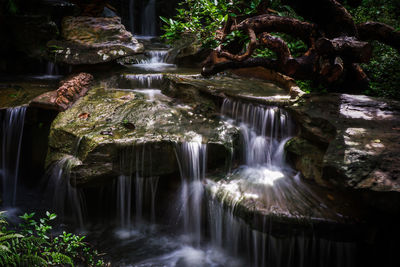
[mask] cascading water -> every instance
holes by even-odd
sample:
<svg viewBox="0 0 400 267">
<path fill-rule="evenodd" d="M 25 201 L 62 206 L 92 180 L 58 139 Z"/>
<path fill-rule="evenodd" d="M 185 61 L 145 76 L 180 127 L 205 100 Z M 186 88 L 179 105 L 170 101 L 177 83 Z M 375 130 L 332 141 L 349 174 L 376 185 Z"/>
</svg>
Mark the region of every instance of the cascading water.
<svg viewBox="0 0 400 267">
<path fill-rule="evenodd" d="M 223 181 L 217 183 L 207 180 L 212 189 L 208 199 L 208 222 L 211 240 L 214 245 L 226 248 L 232 255 L 242 255 L 254 266 L 350 266 L 354 263 L 355 244 L 328 240 L 319 238 L 301 231 L 287 231 L 286 236 L 276 238 L 272 230 L 273 221 L 265 216 L 258 226 L 262 231 L 255 230 L 247 223 L 236 216 L 237 206 L 243 201 L 247 201 L 263 211 L 277 216 L 288 216 L 292 218 L 300 215 L 309 218 L 315 216 L 319 218 L 329 218 L 333 214 L 326 213 L 326 209 L 320 206 L 320 201 L 314 193 L 302 184 L 298 176 L 290 177 L 290 168 L 285 164 L 283 147 L 288 138 L 294 134 L 294 128 L 289 115 L 286 111 L 275 107 L 266 107 L 225 99 L 222 108 L 221 112 L 226 121 L 240 126 L 243 140 L 243 157 L 244 165 L 235 170 Z"/>
<path fill-rule="evenodd" d="M 245 164 L 250 167 L 265 166 L 271 168 L 282 168 L 286 167 L 283 160 L 283 146 L 294 133 L 294 127 L 287 112 L 276 107 L 266 107 L 243 103 L 237 101 L 233 101 L 229 99 L 225 99 L 223 103 L 221 112 L 224 117 L 228 119 L 233 119 L 233 123 L 239 124 L 244 141 L 244 154 Z"/>
<path fill-rule="evenodd" d="M 121 78 L 117 83 L 118 90 L 127 91 L 132 91 L 137 92 L 143 94 L 147 96 L 149 102 L 153 102 L 158 96 L 158 98 L 163 95 L 161 89 L 163 78 L 163 74 L 128 74 L 130 75 L 125 75 L 121 77 Z"/>
<path fill-rule="evenodd" d="M 81 229 L 85 228 L 84 227 L 84 220 L 85 208 L 83 193 L 76 188 L 71 185 L 71 169 L 79 160 L 72 156 L 67 156 L 55 163 L 50 170 L 49 174 L 50 176 L 49 181 L 47 187 L 47 191 L 54 192 L 53 199 L 53 207 L 56 211 L 59 216 L 65 219 L 72 215 L 73 222 L 78 224 Z"/>
<path fill-rule="evenodd" d="M 265 231 L 261 232 L 251 228 L 246 222 L 234 215 L 234 208 L 225 208 L 218 200 L 210 198 L 208 202 L 209 220 L 209 224 L 212 243 L 219 247 L 222 247 L 230 253 L 234 255 L 240 255 L 250 263 L 246 266 L 258 266 L 279 267 L 288 266 L 309 267 L 316 266 L 333 267 L 354 266 L 354 257 L 356 250 L 355 244 L 350 242 L 343 242 L 321 238 L 309 233 L 308 231 L 291 230 L 275 235 L 268 227 L 266 221 L 262 222 L 266 225 Z"/>
<path fill-rule="evenodd" d="M 155 207 L 156 195 L 159 177 L 150 175 L 145 178 L 144 166 L 144 162 L 147 161 L 151 163 L 151 154 L 147 155 L 145 152 L 146 146 L 143 144 L 142 149 L 138 148 L 128 148 L 121 152 L 120 160 L 121 172 L 126 173 L 117 179 L 117 205 L 118 221 L 121 228 L 126 230 L 131 228 L 134 226 L 138 228 L 144 223 L 146 215 L 150 216 L 150 222 L 154 223 L 156 218 L 155 211 Z M 132 216 L 132 207 L 134 207 L 134 225 L 133 225 L 131 220 Z M 151 214 L 146 214 L 149 210 Z"/>
<path fill-rule="evenodd" d="M 141 22 L 142 28 L 142 35 L 149 36 L 155 36 L 156 34 L 156 24 L 157 20 L 156 15 L 156 0 L 149 0 L 144 10 L 144 11 Z"/>
<path fill-rule="evenodd" d="M 150 50 L 145 53 L 147 58 L 142 60 L 137 61 L 137 64 L 132 64 L 131 67 L 136 68 L 143 69 L 141 70 L 156 72 L 174 69 L 176 68 L 176 65 L 167 63 L 169 54 L 168 50 Z"/>
<path fill-rule="evenodd" d="M 84 216 L 86 213 L 86 207 L 83 192 L 71 184 L 75 178 L 71 173 L 72 168 L 80 163 L 79 159 L 77 157 L 82 138 L 77 138 L 77 139 L 70 155 L 64 157 L 53 164 L 49 170 L 48 175 L 49 179 L 47 185 L 46 191 L 50 192 L 54 192 L 52 199 L 53 207 L 59 216 L 66 219 L 71 215 L 73 219 L 73 222 L 79 225 L 80 229 L 84 229 Z"/>
<path fill-rule="evenodd" d="M 1 147 L 2 151 L 1 158 L 1 171 L 3 191 L 3 202 L 4 206 L 11 207 L 15 206 L 17 195 L 20 161 L 21 148 L 24 126 L 26 110 L 25 106 L 18 107 L 8 108 L 5 112 L 2 122 L 2 140 Z"/>
<path fill-rule="evenodd" d="M 50 62 L 47 62 L 46 72 L 46 76 L 55 76 L 59 75 L 59 72 L 58 67 L 54 62 L 48 61 Z"/>
<path fill-rule="evenodd" d="M 206 145 L 201 143 L 201 141 L 197 141 L 193 142 L 185 142 L 177 146 L 177 156 L 179 164 L 182 181 L 180 191 L 180 197 L 179 201 L 180 209 L 180 216 L 183 220 L 184 228 L 184 232 L 192 236 L 192 241 L 196 246 L 200 245 L 202 233 L 202 226 L 203 200 L 204 190 L 202 181 L 205 177 L 206 159 Z"/>
<path fill-rule="evenodd" d="M 137 89 L 160 88 L 163 79 L 163 75 L 161 74 L 132 74 L 128 75 L 123 76 L 127 82 L 120 87 L 124 88 L 133 88 Z"/>
</svg>

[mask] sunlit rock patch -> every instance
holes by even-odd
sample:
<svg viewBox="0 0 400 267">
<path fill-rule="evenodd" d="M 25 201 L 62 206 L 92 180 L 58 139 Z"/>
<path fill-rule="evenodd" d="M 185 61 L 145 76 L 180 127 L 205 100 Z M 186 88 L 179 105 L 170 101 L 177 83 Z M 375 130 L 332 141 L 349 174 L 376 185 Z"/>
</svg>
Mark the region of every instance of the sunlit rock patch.
<svg viewBox="0 0 400 267">
<path fill-rule="evenodd" d="M 212 152 L 209 161 L 218 160 L 223 160 L 230 155 L 230 151 L 238 130 L 206 114 L 197 113 L 192 106 L 179 104 L 174 100 L 162 94 L 156 94 L 151 97 L 146 91 L 96 88 L 90 91 L 87 96 L 80 99 L 72 108 L 58 116 L 52 126 L 49 143 L 48 165 L 66 154 L 71 154 L 76 143 L 80 139 L 75 156 L 81 160 L 83 164 L 72 169 L 77 178 L 76 183 L 81 185 L 99 182 L 106 177 L 112 178 L 120 174 L 119 154 L 126 148 L 133 147 L 140 149 L 146 148 L 146 158 L 138 165 L 152 175 L 163 175 L 173 173 L 178 171 L 174 149 L 176 143 L 187 141 L 201 137 L 203 143 L 208 143 Z"/>
<path fill-rule="evenodd" d="M 363 190 L 369 192 L 400 192 L 399 180 L 400 174 L 400 167 L 398 163 L 400 159 L 400 102 L 363 96 L 340 94 L 326 94 L 324 95 L 314 95 L 306 96 L 296 104 L 290 107 L 300 124 L 301 132 L 299 137 L 289 142 L 286 147 L 297 169 L 301 170 L 305 178 L 313 179 L 322 185 L 333 185 L 346 188 Z M 380 208 L 389 207 L 394 211 L 399 209 L 394 205 L 384 205 Z"/>
</svg>

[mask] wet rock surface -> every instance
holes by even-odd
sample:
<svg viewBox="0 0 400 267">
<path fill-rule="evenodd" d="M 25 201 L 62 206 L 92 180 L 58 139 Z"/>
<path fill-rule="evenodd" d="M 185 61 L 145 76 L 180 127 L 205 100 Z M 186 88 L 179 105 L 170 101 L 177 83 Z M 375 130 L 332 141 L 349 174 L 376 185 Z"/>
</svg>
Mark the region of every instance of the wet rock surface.
<svg viewBox="0 0 400 267">
<path fill-rule="evenodd" d="M 193 90 L 222 99 L 226 97 L 230 97 L 247 101 L 251 101 L 263 104 L 278 104 L 283 105 L 289 103 L 289 92 L 273 83 L 251 78 L 241 78 L 233 76 L 218 76 L 208 79 L 204 78 L 199 75 L 167 75 L 165 79 L 169 82 L 167 93 L 182 98 L 191 100 L 190 91 Z"/>
<path fill-rule="evenodd" d="M 143 47 L 121 23 L 120 17 L 112 17 L 108 18 L 102 17 L 64 17 L 62 24 L 62 34 L 63 40 L 51 40 L 47 45 L 53 53 L 58 62 L 75 65 L 84 64 L 95 64 L 109 62 L 123 57 L 135 55 L 144 51 Z"/>
<path fill-rule="evenodd" d="M 49 142 L 50 149 L 47 160 L 48 165 L 68 154 L 75 155 L 81 162 L 71 170 L 76 178 L 75 183 L 80 186 L 102 183 L 103 179 L 111 179 L 121 174 L 131 174 L 137 171 L 145 171 L 144 176 L 165 175 L 178 172 L 178 166 L 175 153 L 176 145 L 184 141 L 199 140 L 209 144 L 210 153 L 209 161 L 215 165 L 218 160 L 224 161 L 230 154 L 230 149 L 237 135 L 237 130 L 212 117 L 198 113 L 189 105 L 184 105 L 158 92 L 150 95 L 148 90 L 129 90 L 107 89 L 99 87 L 89 91 L 88 95 L 78 100 L 72 108 L 60 114 L 52 125 Z"/>
<path fill-rule="evenodd" d="M 389 192 L 400 192 L 399 182 L 400 172 L 400 167 L 398 163 L 400 159 L 400 103 L 393 101 L 359 95 L 335 94 L 326 94 L 322 95 L 306 95 L 296 104 L 290 107 L 297 118 L 301 131 L 300 135 L 287 143 L 286 148 L 297 169 L 301 171 L 306 179 L 314 179 L 317 183 L 341 188 L 354 189 L 366 193 L 371 203 L 381 202 L 377 199 L 388 197 L 386 205 L 376 205 L 381 209 L 388 209 L 396 213 L 399 209 L 393 202 L 396 197 Z M 370 198 L 376 195 L 380 195 L 374 200 Z"/>
</svg>

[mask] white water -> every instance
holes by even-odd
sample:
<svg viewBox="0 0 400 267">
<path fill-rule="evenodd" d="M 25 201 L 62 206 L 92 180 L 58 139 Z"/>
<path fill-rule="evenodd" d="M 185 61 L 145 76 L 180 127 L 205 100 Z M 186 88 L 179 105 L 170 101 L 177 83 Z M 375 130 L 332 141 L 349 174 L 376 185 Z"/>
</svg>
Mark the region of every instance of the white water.
<svg viewBox="0 0 400 267">
<path fill-rule="evenodd" d="M 143 88 L 160 88 L 163 79 L 163 75 L 161 74 L 130 74 L 123 77 L 128 80 L 129 80 L 129 88 L 136 88 L 134 89 Z"/>
<path fill-rule="evenodd" d="M 72 223 L 78 224 L 80 229 L 83 230 L 85 221 L 86 207 L 84 195 L 82 191 L 71 184 L 72 183 L 76 183 L 76 178 L 72 175 L 71 171 L 74 166 L 81 163 L 77 157 L 83 138 L 81 137 L 75 140 L 75 143 L 71 151 L 71 155 L 66 156 L 54 163 L 50 168 L 47 175 L 49 177 L 46 190 L 48 192 L 53 192 L 52 199 L 52 203 L 57 215 L 68 221 L 72 219 Z"/>
<path fill-rule="evenodd" d="M 277 107 L 266 107 L 234 101 L 229 99 L 225 99 L 222 106 L 221 113 L 228 120 L 233 118 L 233 123 L 239 125 L 240 127 L 244 143 L 244 154 L 245 164 L 250 167 L 262 166 L 270 168 L 279 169 L 286 167 L 283 156 L 283 148 L 288 139 L 293 135 L 294 127 L 287 112 Z"/>
<path fill-rule="evenodd" d="M 141 26 L 142 24 L 142 35 L 149 36 L 155 36 L 156 34 L 156 26 L 157 22 L 156 13 L 156 0 L 149 0 L 146 6 L 142 15 Z"/>
<path fill-rule="evenodd" d="M 59 75 L 59 70 L 57 65 L 53 62 L 49 61 L 47 64 L 46 71 L 46 75 L 49 76 L 55 76 Z"/>
<path fill-rule="evenodd" d="M 21 148 L 24 126 L 26 110 L 26 107 L 23 106 L 19 107 L 8 108 L 5 113 L 4 117 L 2 120 L 2 127 L 1 131 L 2 137 L 1 149 L 2 147 L 1 162 L 1 171 L 3 191 L 3 202 L 4 206 L 11 207 L 15 206 L 17 195 L 20 161 Z"/>
<path fill-rule="evenodd" d="M 82 192 L 70 184 L 74 178 L 71 174 L 71 169 L 79 160 L 73 156 L 67 156 L 53 164 L 49 172 L 49 179 L 46 191 L 53 192 L 52 203 L 57 215 L 67 221 L 71 220 L 79 225 L 80 229 L 84 229 L 84 214 L 86 214 L 84 198 Z"/>
<path fill-rule="evenodd" d="M 180 218 L 182 218 L 184 227 L 184 233 L 191 236 L 191 243 L 199 247 L 203 233 L 202 232 L 202 221 L 204 188 L 203 187 L 202 181 L 205 177 L 206 159 L 206 145 L 201 143 L 201 141 L 196 141 L 194 142 L 185 142 L 177 146 L 177 155 L 182 181 L 180 191 L 180 197 L 178 205 L 180 206 Z"/>
<path fill-rule="evenodd" d="M 137 228 L 141 227 L 146 221 L 150 221 L 151 223 L 155 223 L 156 217 L 155 210 L 156 196 L 159 178 L 158 176 L 151 176 L 151 174 L 145 176 L 144 168 L 145 161 L 149 161 L 151 164 L 151 154 L 146 154 L 146 147 L 144 144 L 141 149 L 136 147 L 122 151 L 120 157 L 120 164 L 121 172 L 125 173 L 124 175 L 120 175 L 117 181 L 117 211 L 118 223 L 122 230 L 130 230 L 134 226 Z M 134 222 L 132 222 L 132 207 L 134 207 Z M 150 210 L 149 214 L 146 212 Z"/>
<path fill-rule="evenodd" d="M 146 52 L 148 59 L 141 60 L 136 63 L 138 64 L 134 64 L 130 67 L 137 68 L 147 71 L 153 71 L 158 72 L 172 70 L 176 69 L 176 65 L 167 63 L 168 55 L 169 52 L 166 50 L 151 50 Z"/>
<path fill-rule="evenodd" d="M 267 221 L 262 222 L 265 226 L 265 232 L 260 232 L 251 228 L 249 224 L 234 215 L 234 207 L 230 208 L 224 207 L 220 202 L 215 199 L 210 198 L 208 201 L 208 212 L 212 242 L 215 246 L 222 247 L 232 255 L 240 255 L 252 264 L 246 266 L 284 267 L 289 266 L 307 267 L 311 266 L 338 267 L 348 267 L 355 266 L 355 258 L 356 248 L 355 243 L 330 240 L 315 236 L 306 231 L 292 231 L 288 230 L 282 235 L 274 235 L 270 227 L 271 222 Z"/>
</svg>

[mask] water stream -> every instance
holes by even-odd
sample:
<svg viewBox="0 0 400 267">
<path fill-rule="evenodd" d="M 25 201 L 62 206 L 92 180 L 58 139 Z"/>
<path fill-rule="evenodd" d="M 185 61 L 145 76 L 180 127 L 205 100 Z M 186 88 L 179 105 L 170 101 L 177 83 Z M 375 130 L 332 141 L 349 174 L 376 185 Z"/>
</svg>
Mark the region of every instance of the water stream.
<svg viewBox="0 0 400 267">
<path fill-rule="evenodd" d="M 196 247 L 200 246 L 201 239 L 204 234 L 202 231 L 202 226 L 203 202 L 204 190 L 202 182 L 205 178 L 206 166 L 206 145 L 201 143 L 201 136 L 198 141 L 186 142 L 178 145 L 176 150 L 182 181 L 179 196 L 180 216 L 183 220 L 184 229 L 184 233 L 192 237 L 191 241 Z"/>
<path fill-rule="evenodd" d="M 146 51 L 146 53 L 147 59 L 140 60 L 135 64 L 130 65 L 129 67 L 137 69 L 144 71 L 152 72 L 156 72 L 156 73 L 174 70 L 176 69 L 176 65 L 174 64 L 167 63 L 168 59 L 168 51 L 166 50 L 149 50 L 151 51 Z"/>
<path fill-rule="evenodd" d="M 2 178 L 3 198 L 3 205 L 7 207 L 11 207 L 15 206 L 18 192 L 18 183 L 22 141 L 26 110 L 25 106 L 9 108 L 5 111 L 3 119 L 2 117 L 1 132 L 2 140 L 1 147 L 2 151 L 1 158 L 1 164 L 0 173 Z"/>
<path fill-rule="evenodd" d="M 157 20 L 156 15 L 156 0 L 149 0 L 144 10 L 144 11 L 141 22 L 142 28 L 142 34 L 146 36 L 155 36 L 156 34 L 156 24 Z"/>
<path fill-rule="evenodd" d="M 169 174 L 177 177 L 160 177 L 151 173 L 153 161 L 150 145 L 138 141 L 130 146 L 124 146 L 119 152 L 118 165 L 116 179 L 112 179 L 101 189 L 79 189 L 75 187 L 74 166 L 80 165 L 79 152 L 83 137 L 78 139 L 70 154 L 53 164 L 50 170 L 46 192 L 52 192 L 50 201 L 56 212 L 65 222 L 77 225 L 79 230 L 85 229 L 99 250 L 107 252 L 115 266 L 238 266 L 265 266 L 272 267 L 295 266 L 352 266 L 354 262 L 355 248 L 353 243 L 336 241 L 318 236 L 312 229 L 312 219 L 335 219 L 341 215 L 330 211 L 313 191 L 301 182 L 298 174 L 289 167 L 285 160 L 284 145 L 297 131 L 289 113 L 282 108 L 248 103 L 225 98 L 221 108 L 221 119 L 240 129 L 242 145 L 239 166 L 217 179 L 207 172 L 207 145 L 202 136 L 187 140 L 180 140 L 174 144 L 179 174 Z M 2 154 L 1 171 L 4 193 L 4 204 L 14 206 L 17 193 L 19 159 L 25 114 L 25 107 L 8 109 L 3 119 L 2 130 Z M 149 102 L 158 101 L 162 95 L 163 71 L 176 66 L 167 63 L 168 52 L 164 50 L 147 51 L 148 58 L 132 65 L 137 70 L 132 74 L 125 74 L 116 86 L 115 90 L 130 90 L 147 96 Z M 273 229 L 279 228 L 280 224 L 275 225 L 274 218 L 299 218 L 310 223 L 310 229 L 303 230 L 291 229 L 276 233 Z M 155 8 L 156 0 L 149 0 L 144 13 L 143 34 L 154 35 Z M 257 215 L 243 216 L 246 203 L 250 203 L 265 215 L 273 214 L 273 218 L 266 216 L 256 222 Z M 97 222 L 91 221 L 90 212 L 95 210 L 102 218 Z M 134 1 L 130 2 L 130 13 L 132 17 Z M 134 28 L 134 19 L 130 16 L 130 27 Z"/>
</svg>

